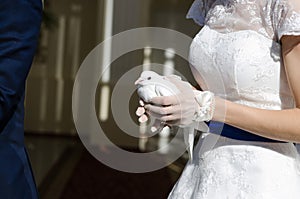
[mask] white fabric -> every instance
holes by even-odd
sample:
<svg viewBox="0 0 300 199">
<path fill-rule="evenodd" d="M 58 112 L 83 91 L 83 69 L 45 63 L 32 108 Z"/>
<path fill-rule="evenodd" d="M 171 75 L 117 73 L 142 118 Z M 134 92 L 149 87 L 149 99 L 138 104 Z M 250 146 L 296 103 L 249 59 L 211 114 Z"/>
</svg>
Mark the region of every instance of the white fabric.
<svg viewBox="0 0 300 199">
<path fill-rule="evenodd" d="M 201 76 L 196 74 L 196 80 L 202 88 L 208 89 L 217 95 L 225 97 L 230 100 L 238 103 L 260 108 L 279 110 L 283 108 L 290 108 L 294 107 L 293 98 L 289 89 L 284 69 L 281 65 L 280 56 L 280 45 L 272 40 L 265 37 L 257 32 L 250 30 L 239 31 L 225 34 L 211 29 L 206 25 L 195 37 L 190 50 L 190 64 Z"/>
<path fill-rule="evenodd" d="M 205 122 L 211 121 L 213 116 L 215 107 L 215 98 L 213 93 L 209 91 L 204 91 L 194 90 L 193 94 L 194 93 L 196 101 L 198 104 L 199 110 L 196 112 L 194 121 L 200 122 L 207 121 Z"/>
<path fill-rule="evenodd" d="M 200 155 L 199 153 L 203 140 L 199 141 L 194 151 L 194 158 L 193 162 L 189 161 L 186 166 L 180 178 L 169 195 L 169 199 L 262 199 L 299 199 L 300 193 L 300 178 L 298 165 L 296 165 L 296 160 L 297 152 L 291 143 L 270 143 L 254 142 L 238 141 L 227 138 L 221 137 L 213 150 L 206 151 Z M 218 135 L 210 134 L 203 139 L 205 140 Z"/>
<path fill-rule="evenodd" d="M 300 0 L 196 0 L 187 16 L 194 19 L 199 25 L 205 25 L 195 37 L 190 47 L 190 61 L 192 70 L 196 80 L 202 88 L 234 102 L 258 108 L 274 110 L 280 110 L 294 107 L 294 101 L 288 86 L 283 64 L 281 60 L 281 48 L 279 40 L 283 35 L 300 35 L 300 24 L 299 5 Z M 210 134 L 203 139 L 219 139 L 215 147 L 201 153 L 202 139 L 194 150 L 194 160 L 188 162 L 180 178 L 169 195 L 169 199 L 218 199 L 222 198 L 239 199 L 279 199 L 286 198 L 293 199 L 300 198 L 299 156 L 296 149 L 292 143 L 281 143 L 249 142 L 229 139 Z"/>
</svg>

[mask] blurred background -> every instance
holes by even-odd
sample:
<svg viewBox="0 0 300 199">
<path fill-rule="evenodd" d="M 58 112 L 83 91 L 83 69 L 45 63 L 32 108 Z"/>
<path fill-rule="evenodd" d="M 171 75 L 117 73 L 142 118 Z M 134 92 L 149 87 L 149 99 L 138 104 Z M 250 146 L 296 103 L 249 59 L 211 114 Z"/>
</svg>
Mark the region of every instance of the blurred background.
<svg viewBox="0 0 300 199">
<path fill-rule="evenodd" d="M 161 199 L 166 198 L 180 174 L 187 160 L 186 154 L 167 167 L 157 171 L 143 174 L 134 174 L 116 171 L 100 163 L 87 152 L 77 135 L 72 116 L 72 91 L 75 78 L 80 65 L 89 52 L 106 38 L 126 30 L 142 27 L 162 27 L 176 30 L 192 37 L 199 31 L 199 27 L 191 21 L 185 18 L 187 12 L 193 1 L 189 0 L 95 0 L 84 1 L 80 0 L 45 0 L 44 18 L 38 48 L 27 83 L 25 128 L 26 142 L 41 199 L 89 199 L 142 198 Z M 158 50 L 146 47 L 129 53 L 122 56 L 112 64 L 109 77 L 100 83 L 97 90 L 95 107 L 101 123 L 107 130 L 107 136 L 120 147 L 137 152 L 153 151 L 167 142 L 171 133 L 167 131 L 150 139 L 139 139 L 128 136 L 115 126 L 111 114 L 109 101 L 112 88 L 121 76 L 133 67 L 147 63 L 157 63 L 162 64 L 161 73 L 172 74 L 174 69 L 183 74 L 195 86 L 187 61 L 177 56 L 174 49 Z M 132 97 L 131 111 L 133 116 L 138 103 L 137 95 Z"/>
</svg>

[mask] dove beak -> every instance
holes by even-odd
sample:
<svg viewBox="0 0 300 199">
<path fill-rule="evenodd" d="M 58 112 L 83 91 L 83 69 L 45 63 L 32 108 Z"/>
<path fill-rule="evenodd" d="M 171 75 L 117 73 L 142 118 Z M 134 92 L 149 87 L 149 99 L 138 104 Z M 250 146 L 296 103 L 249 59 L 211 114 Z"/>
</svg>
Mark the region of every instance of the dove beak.
<svg viewBox="0 0 300 199">
<path fill-rule="evenodd" d="M 142 81 L 143 83 L 143 79 L 139 78 L 140 79 L 136 80 L 134 84 L 137 85 L 141 83 Z"/>
</svg>

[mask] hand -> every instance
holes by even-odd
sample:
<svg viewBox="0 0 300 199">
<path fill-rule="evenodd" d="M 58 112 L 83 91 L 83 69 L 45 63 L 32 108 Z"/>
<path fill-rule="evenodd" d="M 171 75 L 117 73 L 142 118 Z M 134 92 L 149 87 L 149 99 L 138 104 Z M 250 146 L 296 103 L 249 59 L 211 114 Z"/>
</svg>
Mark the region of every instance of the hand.
<svg viewBox="0 0 300 199">
<path fill-rule="evenodd" d="M 150 115 L 146 113 L 144 106 L 146 103 L 150 103 L 150 101 L 153 97 L 162 96 L 167 96 L 174 95 L 180 92 L 176 86 L 165 76 L 162 76 L 158 74 L 153 71 L 144 71 L 134 84 L 137 86 L 137 92 L 141 99 L 140 102 L 140 107 L 137 108 L 136 114 L 139 118 L 139 122 L 143 123 L 147 121 Z M 152 131 L 153 132 L 162 129 L 166 124 L 163 122 L 159 120 L 154 120 L 154 123 L 151 129 Z M 171 75 L 173 79 L 174 78 L 181 80 L 181 77 L 175 75 Z"/>
<path fill-rule="evenodd" d="M 145 105 L 144 108 L 145 108 L 144 112 L 165 123 L 169 125 L 175 125 L 186 126 L 194 122 L 207 121 L 211 120 L 213 115 L 214 107 L 214 94 L 208 91 L 204 92 L 194 90 L 190 84 L 177 78 L 173 78 L 171 75 L 167 78 L 178 88 L 179 92 L 177 95 L 159 97 L 155 97 L 150 100 L 150 104 Z M 143 112 L 140 119 L 147 118 Z"/>
</svg>

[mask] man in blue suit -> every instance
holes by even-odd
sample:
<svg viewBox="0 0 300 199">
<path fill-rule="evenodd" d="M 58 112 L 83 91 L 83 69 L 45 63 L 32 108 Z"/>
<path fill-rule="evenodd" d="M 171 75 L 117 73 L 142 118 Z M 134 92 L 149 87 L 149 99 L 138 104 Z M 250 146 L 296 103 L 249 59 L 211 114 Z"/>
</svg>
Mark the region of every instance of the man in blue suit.
<svg viewBox="0 0 300 199">
<path fill-rule="evenodd" d="M 24 132 L 23 128 L 24 112 L 24 95 L 25 83 L 32 61 L 36 49 L 42 15 L 42 4 L 41 0 L 1 0 L 0 3 L 0 199 L 36 199 L 38 196 L 33 176 L 28 158 L 24 145 Z"/>
</svg>

